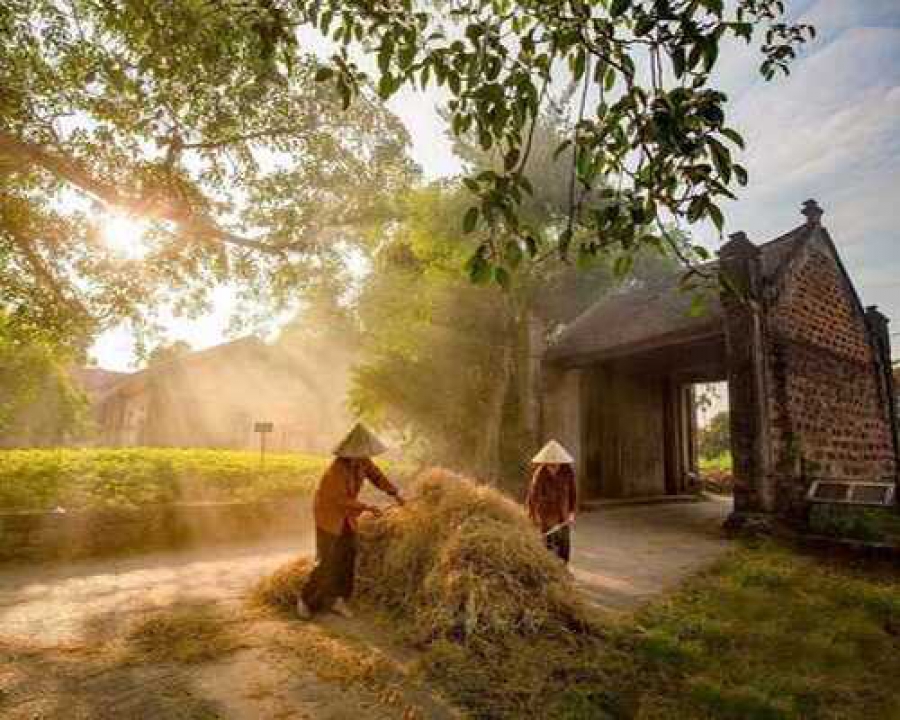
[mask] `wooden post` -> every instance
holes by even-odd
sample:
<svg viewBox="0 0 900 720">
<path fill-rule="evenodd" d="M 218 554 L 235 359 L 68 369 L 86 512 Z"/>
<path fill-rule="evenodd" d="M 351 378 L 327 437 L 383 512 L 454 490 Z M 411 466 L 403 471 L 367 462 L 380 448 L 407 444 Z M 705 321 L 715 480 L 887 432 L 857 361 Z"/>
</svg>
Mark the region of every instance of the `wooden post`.
<svg viewBox="0 0 900 720">
<path fill-rule="evenodd" d="M 266 443 L 266 435 L 274 430 L 274 423 L 270 422 L 254 422 L 254 431 L 260 434 L 260 462 L 261 468 L 264 468 Z"/>
</svg>

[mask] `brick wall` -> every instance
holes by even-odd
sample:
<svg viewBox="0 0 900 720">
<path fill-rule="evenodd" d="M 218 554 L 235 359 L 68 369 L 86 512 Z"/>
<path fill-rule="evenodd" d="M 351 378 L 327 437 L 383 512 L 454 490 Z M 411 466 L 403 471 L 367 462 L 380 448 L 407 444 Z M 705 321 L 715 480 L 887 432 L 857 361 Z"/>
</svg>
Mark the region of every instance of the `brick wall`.
<svg viewBox="0 0 900 720">
<path fill-rule="evenodd" d="M 893 451 L 887 401 L 874 352 L 867 333 L 865 322 L 834 257 L 822 241 L 810 243 L 788 268 L 768 311 L 769 389 L 773 426 L 772 436 L 779 504 L 794 503 L 805 491 L 812 479 L 879 480 L 893 478 Z"/>
</svg>

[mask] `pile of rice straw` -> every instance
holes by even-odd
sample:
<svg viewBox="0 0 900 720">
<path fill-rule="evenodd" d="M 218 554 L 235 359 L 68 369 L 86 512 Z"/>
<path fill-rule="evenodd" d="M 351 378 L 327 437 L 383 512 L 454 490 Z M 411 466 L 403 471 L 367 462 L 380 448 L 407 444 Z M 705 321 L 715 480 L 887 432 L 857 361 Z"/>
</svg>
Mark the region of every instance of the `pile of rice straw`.
<svg viewBox="0 0 900 720">
<path fill-rule="evenodd" d="M 429 470 L 414 481 L 405 506 L 387 511 L 380 519 L 368 517 L 361 522 L 357 588 L 357 598 L 396 615 L 422 640 L 447 639 L 465 642 L 473 638 L 486 639 L 587 630 L 591 615 L 578 596 L 572 577 L 560 561 L 546 550 L 540 536 L 519 506 L 495 490 L 444 470 Z M 278 570 L 257 587 L 257 597 L 270 605 L 291 608 L 312 564 L 306 558 Z"/>
</svg>

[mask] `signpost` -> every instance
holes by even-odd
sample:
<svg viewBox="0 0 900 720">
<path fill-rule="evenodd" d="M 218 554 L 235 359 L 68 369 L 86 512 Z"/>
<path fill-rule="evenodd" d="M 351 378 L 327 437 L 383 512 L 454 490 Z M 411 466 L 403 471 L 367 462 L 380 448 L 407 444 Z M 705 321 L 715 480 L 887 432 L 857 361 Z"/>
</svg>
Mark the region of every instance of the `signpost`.
<svg viewBox="0 0 900 720">
<path fill-rule="evenodd" d="M 266 421 L 262 422 L 254 422 L 254 432 L 259 433 L 260 437 L 260 459 L 261 467 L 264 467 L 265 451 L 266 441 L 265 439 L 267 434 L 273 432 L 274 427 L 274 423 L 270 421 Z"/>
</svg>

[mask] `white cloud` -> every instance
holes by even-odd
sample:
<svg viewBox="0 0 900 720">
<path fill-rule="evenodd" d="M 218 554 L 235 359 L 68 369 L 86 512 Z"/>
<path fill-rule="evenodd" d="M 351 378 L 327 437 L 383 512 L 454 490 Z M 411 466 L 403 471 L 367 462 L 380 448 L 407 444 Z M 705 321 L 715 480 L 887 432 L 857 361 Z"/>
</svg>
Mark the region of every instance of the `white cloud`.
<svg viewBox="0 0 900 720">
<path fill-rule="evenodd" d="M 794 8 L 795 15 L 800 22 L 814 25 L 820 38 L 827 41 L 833 38 L 836 33 L 849 28 L 872 27 L 900 27 L 900 4 L 895 0 L 820 0 L 810 4 L 806 9 Z"/>
<path fill-rule="evenodd" d="M 751 183 L 738 202 L 729 207 L 728 218 L 731 229 L 744 229 L 757 241 L 764 241 L 799 224 L 798 205 L 808 197 L 816 197 L 826 210 L 825 220 L 865 301 L 879 303 L 883 311 L 900 326 L 900 235 L 895 218 L 900 198 L 900 57 L 900 4 L 896 1 L 821 0 L 808 8 L 801 20 L 817 24 L 821 34 L 797 62 L 790 77 L 770 83 L 759 81 L 743 85 L 732 110 L 732 122 L 744 132 L 749 148 L 743 159 L 751 172 Z"/>
</svg>

